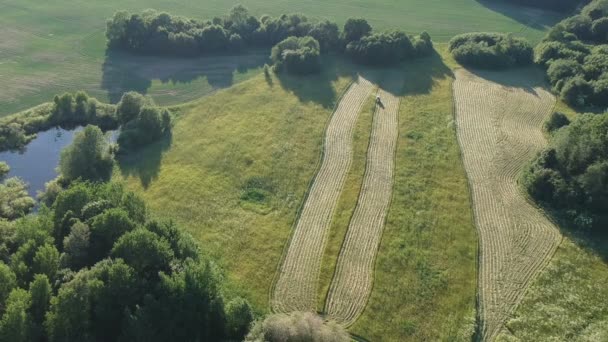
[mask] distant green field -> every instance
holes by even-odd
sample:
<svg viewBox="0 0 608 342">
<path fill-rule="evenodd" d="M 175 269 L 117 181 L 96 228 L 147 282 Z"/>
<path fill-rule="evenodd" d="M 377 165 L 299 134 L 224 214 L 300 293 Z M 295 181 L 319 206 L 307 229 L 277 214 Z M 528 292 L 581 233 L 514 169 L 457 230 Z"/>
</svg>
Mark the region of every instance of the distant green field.
<svg viewBox="0 0 608 342">
<path fill-rule="evenodd" d="M 201 0 L 167 1 L 155 0 L 109 1 L 59 0 L 48 2 L 32 0 L 1 0 L 0 6 L 0 81 L 3 86 L 0 95 L 0 116 L 15 112 L 49 100 L 55 93 L 84 89 L 101 100 L 116 101 L 123 91 L 134 90 L 150 94 L 161 104 L 175 104 L 194 99 L 255 75 L 266 60 L 267 51 L 261 51 L 244 56 L 189 59 L 145 58 L 121 55 L 105 56 L 105 20 L 118 10 L 126 9 L 137 13 L 149 7 L 191 17 L 206 18 L 222 15 L 239 2 L 235 0 Z M 491 31 L 512 32 L 537 42 L 548 27 L 560 19 L 560 15 L 539 10 L 494 3 L 490 5 L 474 0 L 259 0 L 242 1 L 255 15 L 300 12 L 314 19 L 327 18 L 342 23 L 350 16 L 366 17 L 376 29 L 398 28 L 412 33 L 427 30 L 436 42 L 445 42 L 455 34 L 472 31 Z"/>
</svg>

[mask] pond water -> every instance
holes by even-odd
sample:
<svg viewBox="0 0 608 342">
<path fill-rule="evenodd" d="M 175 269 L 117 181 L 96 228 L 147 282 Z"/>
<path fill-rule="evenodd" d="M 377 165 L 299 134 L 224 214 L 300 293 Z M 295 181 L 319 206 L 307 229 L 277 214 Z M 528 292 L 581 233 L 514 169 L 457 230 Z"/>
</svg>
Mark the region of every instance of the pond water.
<svg viewBox="0 0 608 342">
<path fill-rule="evenodd" d="M 59 163 L 60 153 L 63 149 L 71 143 L 75 134 L 83 129 L 83 127 L 79 127 L 70 130 L 59 128 L 54 128 L 37 134 L 37 137 L 28 144 L 23 151 L 17 152 L 5 151 L 7 152 L 0 152 L 0 161 L 5 161 L 10 167 L 10 171 L 7 177 L 19 177 L 29 184 L 29 192 L 30 196 L 35 197 L 38 191 L 44 190 L 45 183 L 57 177 L 57 167 Z M 118 135 L 118 131 L 111 131 L 107 133 L 109 141 L 116 141 Z"/>
</svg>

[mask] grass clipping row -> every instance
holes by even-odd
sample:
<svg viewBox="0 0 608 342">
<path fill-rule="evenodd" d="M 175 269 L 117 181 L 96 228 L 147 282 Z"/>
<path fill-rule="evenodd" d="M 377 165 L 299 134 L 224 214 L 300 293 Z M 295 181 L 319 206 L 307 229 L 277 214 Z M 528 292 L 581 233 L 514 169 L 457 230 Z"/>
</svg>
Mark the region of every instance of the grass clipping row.
<svg viewBox="0 0 608 342">
<path fill-rule="evenodd" d="M 483 78 L 464 70 L 457 70 L 454 88 L 458 139 L 462 149 L 464 165 L 470 181 L 476 225 L 479 233 L 479 299 L 482 339 L 493 340 L 506 320 L 517 306 L 530 282 L 546 264 L 561 241 L 561 236 L 555 226 L 535 207 L 524 196 L 516 181 L 522 168 L 546 143 L 542 131 L 542 123 L 551 112 L 555 103 L 554 97 L 546 91 L 529 83 L 525 72 L 489 73 Z M 500 79 L 506 86 L 487 79 Z"/>
</svg>

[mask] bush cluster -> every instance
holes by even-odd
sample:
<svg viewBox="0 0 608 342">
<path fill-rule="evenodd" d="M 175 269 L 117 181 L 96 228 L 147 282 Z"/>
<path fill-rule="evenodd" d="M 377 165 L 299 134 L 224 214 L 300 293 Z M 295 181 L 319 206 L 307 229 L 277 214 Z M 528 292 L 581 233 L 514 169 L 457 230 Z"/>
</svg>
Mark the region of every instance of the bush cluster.
<svg viewBox="0 0 608 342">
<path fill-rule="evenodd" d="M 608 207 L 608 133 L 608 115 L 582 114 L 569 124 L 563 117 L 557 116 L 548 122 L 550 126 L 562 126 L 555 131 L 551 146 L 541 153 L 524 172 L 522 180 L 525 187 L 533 198 L 551 207 L 567 213 L 568 218 L 572 219 L 580 228 L 602 230 L 606 234 L 606 207 Z"/>
<path fill-rule="evenodd" d="M 363 35 L 359 40 L 349 42 L 346 48 L 346 54 L 356 61 L 363 64 L 378 65 L 393 64 L 398 63 L 406 59 L 431 54 L 433 47 L 430 37 L 425 31 L 419 37 L 410 37 L 406 33 L 399 31 L 387 32 Z"/>
<path fill-rule="evenodd" d="M 170 133 L 171 129 L 171 116 L 168 110 L 156 106 L 151 98 L 142 95 L 136 92 L 128 92 L 122 95 L 121 101 L 117 105 L 117 117 L 122 126 L 118 140 L 118 144 L 121 150 L 127 150 L 143 146 L 158 140 L 165 135 Z"/>
<path fill-rule="evenodd" d="M 305 74 L 320 71 L 319 57 L 321 53 L 346 51 L 356 62 L 368 64 L 382 64 L 399 62 L 405 59 L 429 54 L 433 48 L 429 34 L 424 33 L 415 38 L 399 31 L 372 34 L 372 28 L 365 19 L 353 18 L 347 20 L 341 33 L 337 24 L 326 20 L 313 23 L 306 16 L 299 14 L 282 15 L 276 18 L 265 15 L 259 18 L 250 15 L 245 7 L 238 5 L 231 10 L 229 15 L 204 21 L 174 16 L 149 10 L 140 14 L 131 14 L 124 11 L 118 12 L 108 21 L 106 33 L 109 48 L 119 48 L 138 53 L 153 54 L 171 54 L 183 56 L 189 56 L 207 53 L 222 53 L 239 50 L 246 46 L 257 47 L 274 46 L 271 58 L 277 65 L 278 70 L 284 69 L 295 74 Z M 316 43 L 312 44 L 311 37 Z"/>
<path fill-rule="evenodd" d="M 271 53 L 271 58 L 277 71 L 284 69 L 289 73 L 298 74 L 309 74 L 317 72 L 321 70 L 320 53 L 320 45 L 317 40 L 309 36 L 300 38 L 296 37 L 290 37 L 284 40 L 273 47 Z"/>
<path fill-rule="evenodd" d="M 530 44 L 525 40 L 521 38 L 517 38 L 507 34 L 493 33 L 469 33 L 456 36 L 449 42 L 449 50 L 457 61 L 463 65 L 481 68 L 492 69 L 497 69 L 531 64 L 533 60 L 533 50 Z"/>
<path fill-rule="evenodd" d="M 554 89 L 564 101 L 571 105 L 580 107 L 589 106 L 604 107 L 608 106 L 608 44 L 608 4 L 608 0 L 595 0 L 587 6 L 578 14 L 564 20 L 554 27 L 536 49 L 536 62 L 547 69 L 547 76 Z"/>
<path fill-rule="evenodd" d="M 83 92 L 78 92 L 74 94 L 67 93 L 55 96 L 52 103 L 43 105 L 0 119 L 0 150 L 20 150 L 35 137 L 37 133 L 57 126 L 71 128 L 80 125 L 94 124 L 105 130 L 117 129 L 119 125 L 115 113 L 115 106 L 101 103 Z"/>
<path fill-rule="evenodd" d="M 306 16 L 299 14 L 282 15 L 278 17 L 272 17 L 265 15 L 259 18 L 250 15 L 245 7 L 238 5 L 232 9 L 226 17 L 217 17 L 210 20 L 200 20 L 175 16 L 166 13 L 149 10 L 139 14 L 131 14 L 125 11 L 117 12 L 107 23 L 106 36 L 110 47 L 116 47 L 139 53 L 154 54 L 171 54 L 185 56 L 241 50 L 244 46 L 260 46 L 265 47 L 272 46 L 291 36 L 300 37 L 311 36 L 318 40 L 324 50 L 329 50 L 335 47 L 338 36 L 338 25 L 325 20 L 315 24 L 310 22 Z"/>
<path fill-rule="evenodd" d="M 172 223 L 149 220 L 144 201 L 115 183 L 73 183 L 69 188 L 59 193 L 51 208 L 42 207 L 38 214 L 13 221 L 0 220 L 0 341 L 203 341 L 242 340 L 253 318 L 251 308 L 245 300 L 238 298 L 229 301 L 224 297 L 222 279 L 217 267 L 203 258 L 196 242 Z"/>
</svg>

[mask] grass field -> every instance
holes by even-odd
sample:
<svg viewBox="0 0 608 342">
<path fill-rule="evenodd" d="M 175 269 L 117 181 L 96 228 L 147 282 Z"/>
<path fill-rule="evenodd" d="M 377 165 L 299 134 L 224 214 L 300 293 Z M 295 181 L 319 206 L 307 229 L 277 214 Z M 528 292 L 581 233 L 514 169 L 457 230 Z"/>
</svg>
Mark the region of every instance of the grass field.
<svg viewBox="0 0 608 342">
<path fill-rule="evenodd" d="M 567 234 L 548 267 L 531 286 L 522 302 L 498 339 L 502 342 L 527 341 L 608 341 L 608 306 L 605 301 L 608 296 L 608 263 L 608 244 L 605 238 L 593 242 L 594 247 L 586 240 Z"/>
<path fill-rule="evenodd" d="M 31 0 L 0 0 L 0 82 L 5 85 L 0 95 L 0 116 L 19 111 L 49 100 L 57 93 L 84 89 L 101 100 L 116 101 L 123 91 L 135 90 L 152 95 L 158 103 L 165 105 L 185 102 L 252 77 L 266 61 L 267 52 L 252 52 L 249 56 L 217 57 L 190 59 L 164 59 L 135 57 L 118 54 L 105 56 L 105 20 L 118 10 L 124 9 L 137 12 L 147 8 L 155 8 L 177 14 L 205 18 L 224 14 L 238 2 L 221 0 L 181 1 L 141 0 L 129 1 L 58 0 L 50 2 Z M 515 33 L 537 41 L 546 29 L 560 19 L 560 15 L 533 9 L 512 6 L 495 2 L 479 2 L 475 0 L 383 0 L 379 1 L 363 0 L 350 1 L 340 0 L 321 1 L 317 0 L 250 0 L 242 2 L 255 14 L 277 15 L 282 13 L 301 12 L 312 18 L 327 18 L 342 23 L 350 16 L 366 17 L 377 29 L 399 28 L 415 34 L 427 30 L 436 42 L 445 42 L 453 35 L 464 32 L 488 30 Z"/>
<path fill-rule="evenodd" d="M 172 139 L 152 146 L 139 153 L 133 159 L 121 162 L 121 169 L 115 176 L 125 180 L 131 188 L 142 194 L 153 210 L 174 219 L 202 242 L 206 253 L 223 266 L 233 287 L 230 292 L 245 295 L 259 311 L 267 311 L 270 287 L 294 219 L 310 180 L 316 170 L 326 123 L 333 109 L 334 102 L 352 81 L 352 75 L 337 70 L 328 65 L 325 74 L 304 78 L 267 78 L 262 74 L 236 86 L 180 108 L 181 116 L 174 127 Z"/>
<path fill-rule="evenodd" d="M 448 67 L 452 62 L 436 56 L 431 59 L 426 59 L 404 65 L 405 86 L 403 90 L 399 118 L 399 137 L 397 149 L 394 193 L 376 263 L 375 282 L 368 305 L 363 314 L 351 328 L 352 332 L 371 341 L 469 341 L 475 328 L 476 250 L 477 242 L 468 193 L 468 188 L 453 124 L 452 101 L 452 74 Z"/>
</svg>

